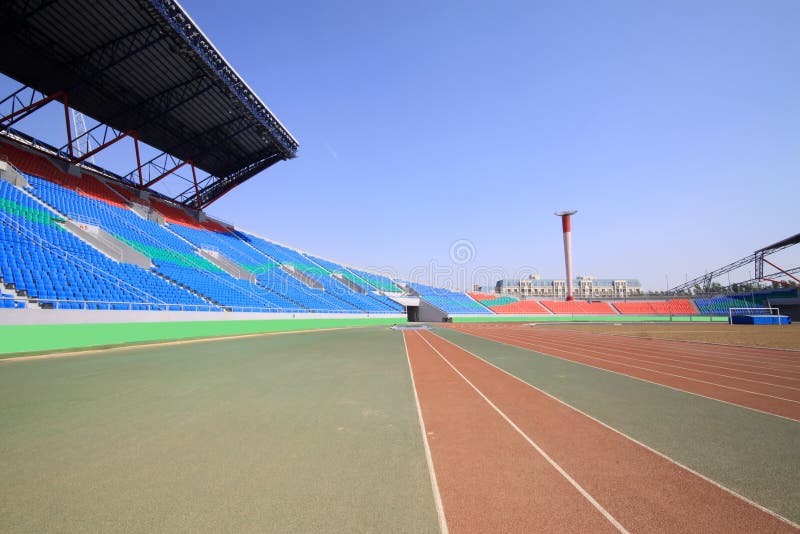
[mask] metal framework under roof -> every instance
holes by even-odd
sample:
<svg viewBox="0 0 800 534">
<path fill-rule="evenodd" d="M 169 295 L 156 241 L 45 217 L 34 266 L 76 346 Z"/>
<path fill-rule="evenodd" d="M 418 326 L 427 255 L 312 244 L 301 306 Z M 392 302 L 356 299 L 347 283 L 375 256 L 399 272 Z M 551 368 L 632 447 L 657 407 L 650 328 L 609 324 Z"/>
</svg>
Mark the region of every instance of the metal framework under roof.
<svg viewBox="0 0 800 534">
<path fill-rule="evenodd" d="M 156 178 L 187 164 L 210 175 L 172 198 L 176 201 L 199 210 L 272 164 L 295 157 L 298 145 L 296 140 L 220 54 L 176 0 L 10 0 L 2 3 L 3 30 L 0 34 L 0 70 L 42 97 L 23 105 L 24 99 L 0 120 L 0 130 L 6 131 L 13 123 L 37 109 L 37 102 L 56 100 L 102 123 L 104 142 L 96 152 L 126 136 L 162 151 L 161 155 L 146 163 L 139 160 L 137 144 L 136 168 L 123 178 L 140 188 L 152 185 L 157 179 L 143 179 L 143 169 L 154 165 Z M 61 155 L 76 164 L 83 160 L 72 153 L 73 141 L 68 125 L 68 138 Z"/>
<path fill-rule="evenodd" d="M 700 286 L 702 293 L 709 293 L 713 280 L 723 275 L 750 264 L 754 265 L 754 278 L 739 283 L 773 282 L 783 285 L 792 286 L 800 284 L 800 278 L 794 275 L 800 274 L 800 267 L 794 267 L 786 269 L 780 267 L 765 257 L 800 243 L 800 233 L 799 233 L 757 250 L 751 254 L 722 267 L 669 289 L 668 293 L 680 294 Z M 775 269 L 775 273 L 768 275 L 764 274 L 764 263 Z"/>
</svg>

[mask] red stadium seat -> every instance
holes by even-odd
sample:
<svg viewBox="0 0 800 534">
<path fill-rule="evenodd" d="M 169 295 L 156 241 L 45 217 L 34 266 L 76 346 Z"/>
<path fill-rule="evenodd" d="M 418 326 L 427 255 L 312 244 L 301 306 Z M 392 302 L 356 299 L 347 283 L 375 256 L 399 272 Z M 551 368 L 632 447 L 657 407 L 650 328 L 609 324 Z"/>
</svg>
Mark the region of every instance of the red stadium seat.
<svg viewBox="0 0 800 534">
<path fill-rule="evenodd" d="M 526 301 L 520 301 L 502 305 L 488 307 L 497 314 L 545 314 L 549 315 L 551 313 L 541 305 L 538 301 L 532 300 L 528 300 Z"/>
<path fill-rule="evenodd" d="M 617 313 L 608 303 L 604 302 L 566 301 L 541 300 L 541 304 L 551 311 L 556 314 L 598 315 L 616 315 Z"/>
</svg>

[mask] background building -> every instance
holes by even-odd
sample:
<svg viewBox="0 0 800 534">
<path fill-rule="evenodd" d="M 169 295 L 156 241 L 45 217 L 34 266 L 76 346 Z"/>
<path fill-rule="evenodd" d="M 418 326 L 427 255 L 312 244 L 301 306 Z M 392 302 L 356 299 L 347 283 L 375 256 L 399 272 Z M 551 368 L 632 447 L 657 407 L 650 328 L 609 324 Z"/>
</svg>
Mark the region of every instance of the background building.
<svg viewBox="0 0 800 534">
<path fill-rule="evenodd" d="M 641 284 L 637 279 L 623 278 L 608 279 L 591 276 L 579 276 L 574 279 L 574 296 L 581 299 L 600 298 L 624 298 L 643 294 Z M 537 273 L 526 278 L 520 279 L 509 279 L 499 280 L 496 284 L 494 292 L 522 297 L 566 298 L 566 279 L 543 279 Z"/>
</svg>

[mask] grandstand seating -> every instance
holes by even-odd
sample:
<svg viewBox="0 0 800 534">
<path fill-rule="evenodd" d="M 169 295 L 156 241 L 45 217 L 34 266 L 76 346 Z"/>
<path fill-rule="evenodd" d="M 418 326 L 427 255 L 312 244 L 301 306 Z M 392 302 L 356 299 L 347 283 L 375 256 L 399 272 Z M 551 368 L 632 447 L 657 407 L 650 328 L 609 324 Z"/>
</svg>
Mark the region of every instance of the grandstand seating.
<svg viewBox="0 0 800 534">
<path fill-rule="evenodd" d="M 518 301 L 494 305 L 488 305 L 491 310 L 498 314 L 550 314 L 550 312 L 541 305 L 538 301 L 532 300 L 526 300 L 524 301 Z"/>
<path fill-rule="evenodd" d="M 404 291 L 396 285 L 391 279 L 385 276 L 351 268 L 350 271 L 379 290 L 389 292 L 400 293 Z"/>
<path fill-rule="evenodd" d="M 5 143 L 0 143 L 0 155 L 23 173 L 30 185 L 27 191 L 0 180 L 0 221 L 2 228 L 0 279 L 18 295 L 0 295 L 0 308 L 23 307 L 27 298 L 46 307 L 105 309 L 174 309 L 199 310 L 378 313 L 401 313 L 403 308 L 383 293 L 404 293 L 407 287 L 429 303 L 450 314 L 547 314 L 602 315 L 625 314 L 660 315 L 727 314 L 730 307 L 765 306 L 768 299 L 797 294 L 797 289 L 761 292 L 745 297 L 719 297 L 698 300 L 676 299 L 664 302 L 603 302 L 528 300 L 483 293 L 466 294 L 416 283 L 410 284 L 313 256 L 210 220 L 201 220 L 184 208 L 152 194 L 141 197 L 135 188 L 86 173 L 75 174 L 49 159 Z M 151 260 L 150 269 L 122 263 L 96 249 L 67 229 L 65 219 L 96 226 Z M 132 203 L 144 205 L 163 215 L 164 225 L 145 218 L 131 208 Z M 219 254 L 219 261 L 206 254 L 203 250 Z"/>
<path fill-rule="evenodd" d="M 115 262 L 91 247 L 61 226 L 63 219 L 14 186 L 4 181 L 0 181 L 0 251 L 0 271 L 5 284 L 48 307 L 66 308 L 113 309 L 168 309 L 168 305 L 175 305 L 170 309 L 215 309 L 213 305 L 137 266 Z"/>
<path fill-rule="evenodd" d="M 576 300 L 572 301 L 564 301 L 542 300 L 539 302 L 547 309 L 556 314 L 587 315 L 617 315 L 617 312 L 606 302 L 595 301 L 593 302 L 588 302 Z"/>
<path fill-rule="evenodd" d="M 207 230 L 217 232 L 227 232 L 228 229 L 216 222 L 211 220 L 200 222 L 190 215 L 182 208 L 170 204 L 155 198 L 151 198 L 149 203 L 150 207 L 154 209 L 163 215 L 167 221 L 180 224 L 187 227 Z"/>
<path fill-rule="evenodd" d="M 469 296 L 478 301 L 483 303 L 485 301 L 497 299 L 497 295 L 493 295 L 489 294 L 472 292 L 466 292 Z"/>
<path fill-rule="evenodd" d="M 756 303 L 752 300 L 742 297 L 719 296 L 708 298 L 699 298 L 695 299 L 695 304 L 702 315 L 729 315 L 729 308 L 736 307 L 740 308 L 745 307 L 761 306 L 761 303 Z"/>
<path fill-rule="evenodd" d="M 26 303 L 22 300 L 16 299 L 12 297 L 4 295 L 0 295 L 0 308 L 10 308 L 17 309 L 26 307 Z"/>
<path fill-rule="evenodd" d="M 324 289 L 312 289 L 282 270 L 278 262 L 224 226 L 214 221 L 197 221 L 182 208 L 155 198 L 143 199 L 122 184 L 106 184 L 103 180 L 87 175 L 76 177 L 62 171 L 45 158 L 1 143 L 0 152 L 23 173 L 31 185 L 30 192 L 39 202 L 7 182 L 2 182 L 5 197 L 22 199 L 36 208 L 28 215 L 34 220 L 42 220 L 57 229 L 59 242 L 66 239 L 74 249 L 74 261 L 88 260 L 103 267 L 122 281 L 139 280 L 143 272 L 146 280 L 131 286 L 155 289 L 152 293 L 134 298 L 123 291 L 108 296 L 105 290 L 93 298 L 136 304 L 143 302 L 161 303 L 186 308 L 244 311 L 402 312 L 402 306 L 380 295 L 357 293 L 331 277 L 331 273 L 317 265 L 313 273 L 313 262 L 289 249 L 274 255 L 294 260 L 309 276 L 316 276 Z M 113 261 L 52 221 L 64 218 L 99 227 L 153 261 L 151 270 Z M 242 280 L 232 276 L 199 253 L 200 248 L 215 250 L 252 275 L 251 280 Z M 168 223 L 164 226 L 143 218 L 127 207 L 129 201 L 147 205 L 161 213 Z M 18 217 L 11 221 L 9 213 L 23 209 L 9 199 L 2 213 L 7 227 L 20 225 Z M 49 302 L 65 308 L 63 301 L 88 300 L 88 295 L 56 295 Z M 27 228 L 28 237 L 55 238 L 46 230 Z M 35 271 L 26 278 L 32 280 L 48 276 Z M 7 276 L 13 285 L 17 271 L 11 270 Z M 138 275 L 116 273 L 139 270 Z M 4 233 L 4 244 L 11 242 Z M 88 285 L 89 276 L 83 282 Z"/>
<path fill-rule="evenodd" d="M 507 295 L 494 295 L 478 293 L 469 293 L 470 296 L 495 313 L 500 314 L 550 314 L 550 312 L 542 306 L 535 300 L 520 301 L 518 298 Z"/>
<path fill-rule="evenodd" d="M 696 315 L 697 311 L 689 299 L 674 299 L 667 301 L 640 301 L 618 302 L 612 303 L 613 307 L 621 314 L 626 315 Z"/>
<path fill-rule="evenodd" d="M 274 261 L 290 269 L 294 269 L 300 272 L 323 287 L 325 291 L 320 291 L 318 296 L 327 300 L 330 304 L 339 308 L 361 311 L 385 313 L 390 312 L 398 312 L 402 310 L 402 306 L 381 295 L 371 293 L 363 294 L 355 292 L 342 283 L 332 277 L 332 272 L 299 252 L 289 248 L 237 230 L 235 234 L 243 241 L 248 243 Z M 343 267 L 327 262 L 336 270 L 343 271 Z M 306 287 L 306 292 L 315 290 Z"/>
<path fill-rule="evenodd" d="M 407 283 L 406 285 L 410 287 L 415 291 L 427 302 L 444 312 L 456 314 L 491 314 L 491 311 L 465 293 L 461 293 L 418 283 Z"/>
</svg>

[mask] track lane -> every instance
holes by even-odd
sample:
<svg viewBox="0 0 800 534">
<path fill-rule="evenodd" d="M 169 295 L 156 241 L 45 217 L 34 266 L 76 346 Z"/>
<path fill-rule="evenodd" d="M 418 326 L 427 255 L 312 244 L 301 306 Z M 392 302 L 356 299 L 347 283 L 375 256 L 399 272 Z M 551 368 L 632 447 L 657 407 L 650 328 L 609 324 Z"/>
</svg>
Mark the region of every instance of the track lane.
<svg viewBox="0 0 800 534">
<path fill-rule="evenodd" d="M 410 362 L 448 529 L 451 533 L 474 532 L 617 532 L 610 522 L 540 455 L 428 346 L 419 334 L 404 332 Z"/>
<path fill-rule="evenodd" d="M 695 347 L 688 347 L 664 346 L 656 341 L 659 346 L 659 360 L 692 366 L 694 368 L 718 369 L 728 371 L 733 371 L 744 376 L 779 378 L 787 384 L 800 384 L 800 369 L 796 370 L 772 367 L 768 364 L 741 363 L 728 357 L 720 356 L 716 346 L 704 346 L 705 353 L 697 352 Z M 569 332 L 565 332 L 558 339 L 566 339 L 574 343 L 580 343 L 594 346 L 600 337 L 608 341 L 604 344 L 609 346 L 622 347 L 628 352 L 633 351 L 643 353 L 652 347 L 652 343 L 628 343 L 634 338 L 619 336 L 610 336 L 596 334 L 594 338 L 585 335 L 571 336 Z M 515 330 L 529 336 L 544 339 L 554 339 L 559 334 L 530 328 Z"/>
<path fill-rule="evenodd" d="M 796 526 L 784 521 L 655 453 L 464 350 L 449 341 L 427 332 L 424 337 L 445 358 L 509 416 L 523 431 L 534 439 L 616 518 L 629 531 L 668 532 L 796 532 Z"/>
<path fill-rule="evenodd" d="M 618 373 L 688 392 L 800 421 L 800 402 L 785 395 L 788 390 L 771 389 L 767 391 L 761 386 L 748 384 L 747 388 L 727 383 L 723 383 L 717 378 L 709 380 L 695 376 L 682 376 L 682 374 L 617 360 L 602 353 L 590 354 L 570 347 L 567 341 L 559 345 L 550 340 L 546 342 L 532 338 L 518 339 L 518 334 L 512 330 L 511 334 L 501 329 L 489 329 L 456 327 L 459 331 L 551 356 Z M 598 345 L 601 352 L 605 345 Z"/>
<path fill-rule="evenodd" d="M 474 325 L 456 325 L 460 327 L 478 328 L 487 330 L 502 329 L 509 329 L 526 330 L 539 335 L 546 335 L 557 336 L 561 338 L 581 338 L 591 339 L 606 338 L 612 345 L 617 341 L 627 347 L 648 347 L 656 342 L 662 350 L 669 351 L 678 356 L 691 355 L 699 356 L 708 361 L 735 362 L 741 365 L 754 366 L 760 368 L 778 365 L 777 370 L 795 373 L 800 373 L 800 350 L 772 349 L 757 347 L 746 347 L 686 340 L 678 340 L 658 338 L 644 338 L 636 336 L 570 330 L 566 327 L 562 329 L 542 328 L 533 329 L 519 325 L 502 324 L 498 325 Z"/>
<path fill-rule="evenodd" d="M 732 371 L 722 372 L 663 362 L 653 346 L 648 353 L 641 350 L 626 350 L 617 346 L 604 345 L 599 348 L 594 344 L 569 340 L 560 340 L 541 338 L 514 331 L 500 334 L 510 340 L 533 343 L 549 349 L 568 349 L 579 355 L 602 358 L 612 362 L 641 366 L 646 369 L 665 372 L 685 378 L 707 381 L 720 385 L 733 387 L 767 395 L 784 398 L 788 400 L 800 402 L 800 382 L 789 379 L 782 382 L 778 379 L 754 378 L 744 373 Z"/>
</svg>

